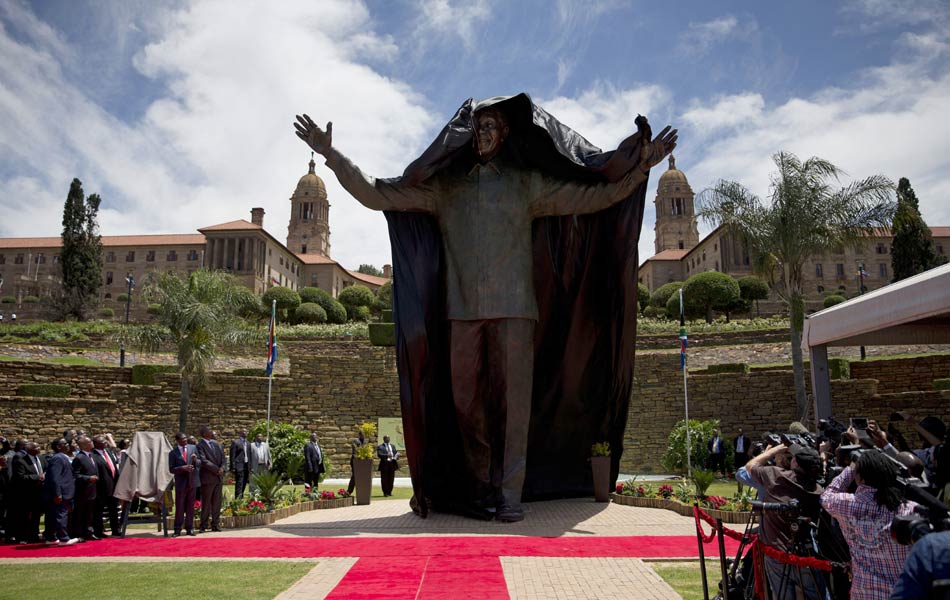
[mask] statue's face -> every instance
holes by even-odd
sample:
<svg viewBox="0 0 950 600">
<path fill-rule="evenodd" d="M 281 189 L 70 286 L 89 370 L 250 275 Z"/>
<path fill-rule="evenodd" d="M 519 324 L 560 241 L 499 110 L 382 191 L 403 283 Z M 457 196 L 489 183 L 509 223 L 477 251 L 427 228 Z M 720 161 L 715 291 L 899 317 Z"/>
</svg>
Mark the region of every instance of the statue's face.
<svg viewBox="0 0 950 600">
<path fill-rule="evenodd" d="M 499 152 L 503 143 L 509 132 L 508 126 L 496 114 L 490 113 L 484 113 L 477 116 L 477 147 L 480 157 L 485 160 L 489 160 L 495 157 Z"/>
</svg>

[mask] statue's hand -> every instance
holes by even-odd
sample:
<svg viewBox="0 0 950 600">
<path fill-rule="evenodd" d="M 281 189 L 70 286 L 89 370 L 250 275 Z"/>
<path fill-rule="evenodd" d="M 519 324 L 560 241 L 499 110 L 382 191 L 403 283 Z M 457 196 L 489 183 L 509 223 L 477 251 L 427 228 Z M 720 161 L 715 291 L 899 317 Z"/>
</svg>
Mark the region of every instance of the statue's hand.
<svg viewBox="0 0 950 600">
<path fill-rule="evenodd" d="M 640 169 L 645 171 L 660 163 L 663 159 L 671 153 L 676 146 L 678 131 L 667 126 L 651 141 L 642 145 L 640 155 Z"/>
<path fill-rule="evenodd" d="M 316 152 L 325 156 L 331 148 L 332 144 L 332 122 L 328 122 L 324 132 L 308 115 L 304 114 L 303 116 L 297 115 L 297 121 L 294 125 L 296 129 L 297 136 L 304 141 Z"/>
</svg>

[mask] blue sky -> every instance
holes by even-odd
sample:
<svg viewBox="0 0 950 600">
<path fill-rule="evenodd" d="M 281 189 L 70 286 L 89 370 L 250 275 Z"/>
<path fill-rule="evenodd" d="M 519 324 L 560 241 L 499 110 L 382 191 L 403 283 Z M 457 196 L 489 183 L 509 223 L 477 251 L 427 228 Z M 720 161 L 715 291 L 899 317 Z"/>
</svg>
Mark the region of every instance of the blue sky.
<svg viewBox="0 0 950 600">
<path fill-rule="evenodd" d="M 721 178 L 738 180 L 760 194 L 767 193 L 772 154 L 780 150 L 827 158 L 856 178 L 876 173 L 911 179 L 929 224 L 950 226 L 950 4 L 936 1 L 870 0 L 789 3 L 590 1 L 382 0 L 257 3 L 227 0 L 200 2 L 100 2 L 0 0 L 0 236 L 58 235 L 63 200 L 74 175 L 105 200 L 100 220 L 103 234 L 189 232 L 206 225 L 248 217 L 253 205 L 266 208 L 265 227 L 279 239 L 285 238 L 291 194 L 310 154 L 292 132 L 293 114 L 306 111 L 319 121 L 334 120 L 335 145 L 371 174 L 394 176 L 421 151 L 464 99 L 524 92 L 597 145 L 610 149 L 634 129 L 634 116 L 646 113 L 656 130 L 669 122 L 682 130 L 676 161 L 698 193 Z M 356 204 L 321 164 L 331 203 L 332 256 L 348 267 L 390 261 L 384 217 Z M 652 185 L 640 241 L 641 261 L 653 253 Z"/>
</svg>

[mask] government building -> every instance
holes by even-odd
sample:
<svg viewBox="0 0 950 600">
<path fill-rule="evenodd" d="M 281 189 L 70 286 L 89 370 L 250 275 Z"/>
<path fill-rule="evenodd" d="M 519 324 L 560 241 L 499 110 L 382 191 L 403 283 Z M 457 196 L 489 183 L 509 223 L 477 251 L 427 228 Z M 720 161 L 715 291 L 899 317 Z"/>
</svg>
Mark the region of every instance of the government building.
<svg viewBox="0 0 950 600">
<path fill-rule="evenodd" d="M 749 253 L 741 242 L 722 226 L 716 228 L 703 239 L 699 237 L 694 201 L 695 195 L 683 171 L 676 168 L 675 158 L 670 156 L 668 169 L 659 179 L 655 201 L 655 254 L 641 264 L 638 270 L 638 281 L 653 291 L 665 283 L 685 280 L 697 273 L 707 271 L 722 272 L 737 278 L 753 274 Z M 893 238 L 885 229 L 872 234 L 859 249 L 845 249 L 841 253 L 811 257 L 804 268 L 804 289 L 809 308 L 820 307 L 824 297 L 832 293 L 850 296 L 860 292 L 860 267 L 864 266 L 864 284 L 868 291 L 887 285 L 892 280 L 890 248 Z M 938 254 L 945 256 L 950 246 L 950 227 L 931 227 L 932 236 Z"/>
<path fill-rule="evenodd" d="M 301 177 L 290 199 L 292 211 L 285 245 L 264 228 L 264 208 L 251 208 L 250 221 L 242 219 L 199 228 L 196 233 L 145 235 L 101 235 L 103 250 L 101 305 L 107 307 L 121 294 L 127 291 L 127 276 L 131 274 L 136 282 L 142 282 L 149 273 L 169 271 L 187 275 L 201 268 L 224 270 L 231 273 L 250 289 L 259 294 L 274 286 L 283 286 L 296 290 L 309 286 L 322 288 L 336 298 L 343 288 L 357 284 L 364 285 L 374 291 L 391 279 L 391 266 L 383 266 L 384 278 L 348 270 L 330 257 L 329 203 L 324 182 L 315 173 L 315 162 L 311 159 L 308 172 Z M 52 295 L 61 285 L 59 255 L 62 244 L 60 236 L 35 238 L 0 238 L 0 311 L 28 316 L 33 299 Z"/>
</svg>

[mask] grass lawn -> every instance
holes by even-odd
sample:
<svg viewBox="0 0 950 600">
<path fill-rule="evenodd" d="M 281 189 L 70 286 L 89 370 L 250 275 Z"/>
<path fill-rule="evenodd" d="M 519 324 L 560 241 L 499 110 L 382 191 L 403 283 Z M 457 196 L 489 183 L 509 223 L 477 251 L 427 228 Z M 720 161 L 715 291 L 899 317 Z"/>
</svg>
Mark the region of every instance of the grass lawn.
<svg viewBox="0 0 950 600">
<path fill-rule="evenodd" d="M 3 581 L 0 598 L 54 598 L 66 595 L 72 600 L 107 600 L 151 598 L 184 594 L 192 598 L 220 598 L 271 599 L 287 588 L 313 568 L 315 562 L 261 561 L 235 562 L 192 562 L 186 560 L 163 563 L 111 563 L 107 562 L 17 565 L 13 564 L 0 564 L 0 577 Z"/>
<path fill-rule="evenodd" d="M 648 562 L 647 564 L 677 592 L 685 600 L 701 600 L 703 596 L 699 560 L 691 562 Z M 718 584 L 720 577 L 719 565 L 718 561 L 707 561 L 707 579 L 711 598 L 718 590 Z"/>
<path fill-rule="evenodd" d="M 37 362 L 51 364 L 90 366 L 106 366 L 104 363 L 81 356 L 67 356 L 46 358 L 38 360 L 32 359 L 25 359 L 18 357 L 4 355 L 0 355 L 0 361 L 21 361 L 26 360 L 29 362 Z"/>
</svg>

